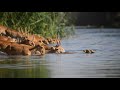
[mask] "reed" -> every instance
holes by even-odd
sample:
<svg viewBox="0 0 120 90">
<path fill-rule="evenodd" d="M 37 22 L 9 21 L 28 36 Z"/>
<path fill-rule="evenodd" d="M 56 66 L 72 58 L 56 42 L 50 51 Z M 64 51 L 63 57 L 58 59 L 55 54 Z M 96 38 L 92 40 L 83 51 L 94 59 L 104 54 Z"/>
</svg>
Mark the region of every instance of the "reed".
<svg viewBox="0 0 120 90">
<path fill-rule="evenodd" d="M 69 23 L 68 16 L 69 13 L 65 12 L 0 12 L 0 24 L 22 32 L 25 32 L 31 34 L 37 34 L 41 36 L 48 37 L 58 38 L 58 37 L 60 38 L 65 37 L 74 33 L 74 30 L 66 27 L 66 24 Z"/>
</svg>

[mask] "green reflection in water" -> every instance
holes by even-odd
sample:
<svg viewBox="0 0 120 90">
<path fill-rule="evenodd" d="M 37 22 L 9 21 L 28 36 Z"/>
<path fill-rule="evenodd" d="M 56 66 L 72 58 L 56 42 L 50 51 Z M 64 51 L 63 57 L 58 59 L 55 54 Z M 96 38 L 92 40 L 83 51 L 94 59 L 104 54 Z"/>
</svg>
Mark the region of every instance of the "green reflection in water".
<svg viewBox="0 0 120 90">
<path fill-rule="evenodd" d="M 48 77 L 46 73 L 46 71 L 42 71 L 45 69 L 42 70 L 38 68 L 34 69 L 18 69 L 20 70 L 16 69 L 10 69 L 2 68 L 4 69 L 0 69 L 0 78 L 44 78 Z"/>
<path fill-rule="evenodd" d="M 46 78 L 50 75 L 48 75 L 48 71 L 46 67 L 42 65 L 39 64 L 40 60 L 34 60 L 36 61 L 32 60 L 29 60 L 32 58 L 28 57 L 27 58 L 25 57 L 21 57 L 23 58 L 17 57 L 8 57 L 10 58 L 5 59 L 7 58 L 1 60 L 0 58 L 0 78 Z"/>
</svg>

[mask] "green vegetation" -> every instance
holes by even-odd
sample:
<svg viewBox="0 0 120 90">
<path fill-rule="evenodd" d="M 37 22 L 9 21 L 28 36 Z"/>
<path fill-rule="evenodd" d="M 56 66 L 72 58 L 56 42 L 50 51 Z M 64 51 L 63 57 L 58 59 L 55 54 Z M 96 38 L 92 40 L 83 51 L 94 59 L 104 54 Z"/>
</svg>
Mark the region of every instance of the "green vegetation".
<svg viewBox="0 0 120 90">
<path fill-rule="evenodd" d="M 68 18 L 70 13 L 66 12 L 0 12 L 0 24 L 22 32 L 33 33 L 31 34 L 36 34 L 46 37 L 51 37 L 55 38 L 59 37 L 60 38 L 65 37 L 69 35 L 74 33 L 73 27 L 69 28 L 68 28 L 65 26 L 69 24 L 71 26 L 69 23 L 69 19 Z"/>
</svg>

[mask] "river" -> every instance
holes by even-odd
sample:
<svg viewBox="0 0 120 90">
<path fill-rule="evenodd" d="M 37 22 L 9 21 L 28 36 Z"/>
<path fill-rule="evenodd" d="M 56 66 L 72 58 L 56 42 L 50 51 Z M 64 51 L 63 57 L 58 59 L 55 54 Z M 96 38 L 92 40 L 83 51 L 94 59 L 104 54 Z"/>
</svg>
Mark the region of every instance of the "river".
<svg viewBox="0 0 120 90">
<path fill-rule="evenodd" d="M 0 55 L 0 78 L 116 78 L 120 77 L 120 29 L 113 29 L 115 28 L 108 29 L 99 28 L 95 29 L 76 29 L 75 33 L 76 34 L 68 38 L 64 38 L 62 41 L 62 46 L 65 48 L 66 52 L 72 52 L 69 54 L 47 54 L 43 56 L 12 56 Z M 96 50 L 96 52 L 92 54 L 86 54 L 81 50 L 85 50 L 86 49 L 91 49 Z"/>
</svg>

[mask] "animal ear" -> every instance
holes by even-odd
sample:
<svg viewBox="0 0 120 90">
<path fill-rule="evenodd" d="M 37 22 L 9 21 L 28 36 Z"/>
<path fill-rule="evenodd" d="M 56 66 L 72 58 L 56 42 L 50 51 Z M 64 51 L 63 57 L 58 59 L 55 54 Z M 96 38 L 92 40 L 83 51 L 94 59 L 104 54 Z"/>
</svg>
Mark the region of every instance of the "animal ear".
<svg viewBox="0 0 120 90">
<path fill-rule="evenodd" d="M 30 41 L 33 46 L 35 46 L 35 43 L 31 41 Z"/>
</svg>

